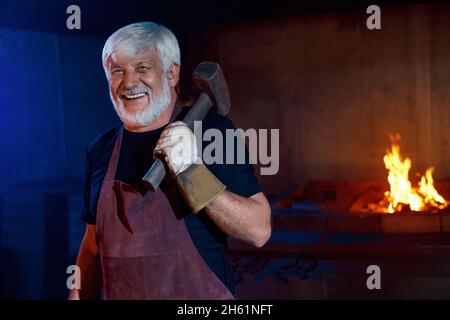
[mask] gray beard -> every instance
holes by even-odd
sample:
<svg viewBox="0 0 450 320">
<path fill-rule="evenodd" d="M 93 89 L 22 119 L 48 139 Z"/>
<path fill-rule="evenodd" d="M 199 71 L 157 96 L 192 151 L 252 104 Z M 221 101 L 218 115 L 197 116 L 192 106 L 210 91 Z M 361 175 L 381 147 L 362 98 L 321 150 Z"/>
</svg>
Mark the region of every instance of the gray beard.
<svg viewBox="0 0 450 320">
<path fill-rule="evenodd" d="M 168 107 L 171 99 L 170 94 L 170 87 L 168 83 L 168 79 L 164 77 L 163 80 L 163 90 L 160 95 L 156 96 L 151 95 L 153 91 L 149 91 L 150 100 L 148 106 L 141 111 L 137 112 L 128 112 L 125 107 L 123 100 L 119 99 L 118 103 L 115 102 L 110 91 L 110 96 L 115 109 L 119 117 L 126 126 L 135 127 L 143 127 L 148 125 L 158 118 Z"/>
</svg>

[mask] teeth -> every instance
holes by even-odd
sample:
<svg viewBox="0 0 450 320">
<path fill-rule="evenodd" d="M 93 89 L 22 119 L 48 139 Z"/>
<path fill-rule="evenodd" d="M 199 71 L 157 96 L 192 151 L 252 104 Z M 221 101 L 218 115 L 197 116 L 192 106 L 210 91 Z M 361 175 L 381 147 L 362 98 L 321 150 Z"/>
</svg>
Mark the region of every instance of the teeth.
<svg viewBox="0 0 450 320">
<path fill-rule="evenodd" d="M 141 94 L 129 95 L 123 95 L 128 99 L 134 99 L 142 97 L 146 95 L 146 93 L 139 93 Z"/>
</svg>

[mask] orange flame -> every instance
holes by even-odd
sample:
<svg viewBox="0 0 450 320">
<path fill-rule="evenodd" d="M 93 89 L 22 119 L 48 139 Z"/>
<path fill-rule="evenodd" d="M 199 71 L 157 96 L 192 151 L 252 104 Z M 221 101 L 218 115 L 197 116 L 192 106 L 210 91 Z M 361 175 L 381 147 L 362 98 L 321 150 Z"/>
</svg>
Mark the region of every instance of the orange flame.
<svg viewBox="0 0 450 320">
<path fill-rule="evenodd" d="M 399 135 L 395 136 L 391 136 L 392 144 L 391 150 L 388 149 L 386 154 L 383 159 L 387 170 L 389 171 L 388 180 L 390 187 L 390 191 L 385 191 L 385 196 L 389 203 L 389 205 L 385 212 L 392 213 L 401 211 L 404 206 L 408 205 L 411 211 L 423 211 L 432 208 L 436 208 L 441 209 L 446 207 L 448 203 L 437 191 L 434 186 L 434 181 L 432 175 L 434 168 L 427 168 L 425 176 L 421 177 L 418 188 L 413 188 L 409 178 L 409 171 L 411 167 L 411 160 L 408 158 L 403 159 L 400 153 L 400 148 L 396 140 L 399 140 Z"/>
</svg>

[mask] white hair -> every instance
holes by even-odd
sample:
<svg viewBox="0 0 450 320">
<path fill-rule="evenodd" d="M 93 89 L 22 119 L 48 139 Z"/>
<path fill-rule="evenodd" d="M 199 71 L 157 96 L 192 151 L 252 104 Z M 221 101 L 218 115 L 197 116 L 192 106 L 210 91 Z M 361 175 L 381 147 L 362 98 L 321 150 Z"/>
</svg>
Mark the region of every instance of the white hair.
<svg viewBox="0 0 450 320">
<path fill-rule="evenodd" d="M 133 56 L 143 49 L 147 49 L 149 53 L 152 49 L 156 49 L 156 52 L 163 66 L 165 73 L 174 64 L 180 65 L 180 51 L 178 42 L 174 34 L 167 28 L 161 25 L 151 22 L 141 22 L 131 24 L 121 28 L 112 34 L 107 40 L 103 48 L 102 57 L 103 66 L 106 74 L 108 74 L 107 65 L 108 58 L 119 48 L 122 54 Z"/>
</svg>

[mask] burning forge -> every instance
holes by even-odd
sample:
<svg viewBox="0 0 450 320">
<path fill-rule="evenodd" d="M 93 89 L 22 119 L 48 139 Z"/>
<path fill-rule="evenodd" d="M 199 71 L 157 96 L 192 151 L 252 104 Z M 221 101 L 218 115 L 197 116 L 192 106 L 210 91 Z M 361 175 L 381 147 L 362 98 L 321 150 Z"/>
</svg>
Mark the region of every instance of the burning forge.
<svg viewBox="0 0 450 320">
<path fill-rule="evenodd" d="M 391 213 L 406 211 L 420 212 L 423 211 L 435 211 L 447 207 L 449 203 L 438 193 L 434 186 L 434 182 L 432 174 L 434 169 L 433 167 L 428 168 L 424 176 L 421 176 L 417 187 L 413 187 L 409 177 L 409 171 L 411 167 L 411 160 L 408 158 L 403 158 L 400 153 L 399 141 L 401 140 L 399 134 L 391 136 L 392 145 L 383 158 L 385 166 L 388 171 L 388 181 L 390 186 L 390 190 L 385 192 L 383 200 L 376 204 L 369 204 L 369 209 L 372 211 Z"/>
</svg>

